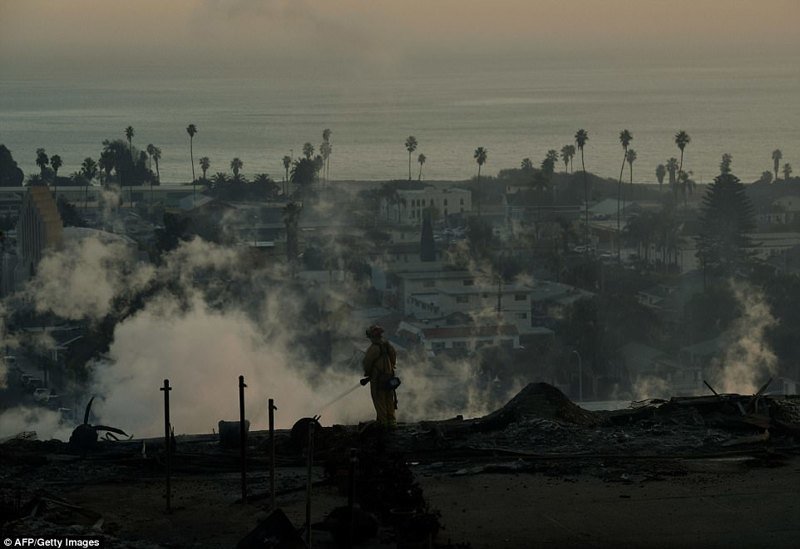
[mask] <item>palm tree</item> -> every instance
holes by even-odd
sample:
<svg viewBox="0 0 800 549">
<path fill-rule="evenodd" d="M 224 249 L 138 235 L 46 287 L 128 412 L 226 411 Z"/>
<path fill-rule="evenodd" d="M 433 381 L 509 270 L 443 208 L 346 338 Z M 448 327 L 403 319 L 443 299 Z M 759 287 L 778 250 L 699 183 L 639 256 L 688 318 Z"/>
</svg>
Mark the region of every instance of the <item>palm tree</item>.
<svg viewBox="0 0 800 549">
<path fill-rule="evenodd" d="M 473 157 L 476 161 L 478 165 L 478 169 L 477 180 L 480 185 L 481 168 L 483 164 L 487 161 L 488 153 L 487 149 L 481 146 L 477 148 L 474 152 Z M 478 212 L 480 215 L 480 201 L 478 201 Z"/>
<path fill-rule="evenodd" d="M 309 142 L 307 142 L 302 146 L 303 154 L 306 158 L 306 159 L 310 160 L 314 154 L 314 149 L 313 145 Z"/>
<path fill-rule="evenodd" d="M 637 158 L 637 152 L 633 149 L 628 149 L 626 156 L 626 160 L 629 165 L 630 176 L 631 192 L 631 197 L 633 197 L 633 164 Z"/>
<path fill-rule="evenodd" d="M 327 170 L 328 160 L 330 155 L 332 151 L 332 146 L 329 141 L 324 141 L 320 146 L 320 155 L 322 159 L 323 163 L 323 180 L 327 181 Z"/>
<path fill-rule="evenodd" d="M 159 147 L 154 146 L 152 155 L 151 156 L 155 163 L 156 169 L 156 179 L 160 186 L 160 177 L 159 162 L 162 153 Z M 151 205 L 153 202 L 153 185 L 154 183 L 151 177 L 150 189 L 151 187 Z"/>
<path fill-rule="evenodd" d="M 575 149 L 574 145 L 569 144 L 565 145 L 561 148 L 561 158 L 565 165 L 565 172 L 569 171 L 569 166 L 573 157 L 575 153 Z"/>
<path fill-rule="evenodd" d="M 215 189 L 222 189 L 228 181 L 228 175 L 222 172 L 217 172 L 212 178 L 213 185 Z"/>
<path fill-rule="evenodd" d="M 187 133 L 190 138 L 190 162 L 192 170 L 193 199 L 193 204 L 195 200 L 196 188 L 196 181 L 194 164 L 193 157 L 193 138 L 196 134 L 198 130 L 195 124 L 189 124 L 186 129 Z"/>
<path fill-rule="evenodd" d="M 98 164 L 90 157 L 86 157 L 83 161 L 81 165 L 80 173 L 89 181 L 93 180 L 96 176 L 98 171 Z"/>
<path fill-rule="evenodd" d="M 285 185 L 283 190 L 284 194 L 288 194 L 287 193 L 286 185 L 288 184 L 289 176 L 289 171 L 292 161 L 291 156 L 286 155 L 282 159 L 283 166 L 285 171 L 284 180 Z"/>
<path fill-rule="evenodd" d="M 132 139 L 135 133 L 132 126 L 128 126 L 125 130 L 125 135 L 128 142 L 131 161 L 132 167 L 132 173 L 135 166 L 132 144 Z M 123 185 L 121 173 L 120 174 L 120 188 Z M 132 185 L 134 181 L 131 181 L 127 184 Z"/>
<path fill-rule="evenodd" d="M 55 190 L 54 188 L 54 194 L 57 200 L 57 192 L 58 172 L 59 168 L 63 165 L 62 160 L 60 156 L 56 154 L 57 155 L 53 155 L 50 159 L 50 163 L 52 167 L 54 174 L 54 178 L 53 178 Z"/>
<path fill-rule="evenodd" d="M 787 181 L 790 179 L 793 170 L 791 164 L 787 163 L 785 163 L 782 171 L 784 176 L 784 180 Z"/>
<path fill-rule="evenodd" d="M 230 166 L 234 174 L 233 180 L 237 182 L 239 181 L 239 172 L 243 166 L 243 162 L 237 157 L 231 160 Z"/>
<path fill-rule="evenodd" d="M 585 169 L 584 150 L 585 144 L 589 141 L 588 132 L 584 129 L 579 129 L 575 135 L 575 140 L 577 147 L 581 154 L 581 158 L 584 183 L 585 205 L 585 239 L 587 246 L 589 242 L 589 217 L 588 204 L 589 198 L 587 173 Z"/>
<path fill-rule="evenodd" d="M 696 184 L 690 177 L 693 173 L 691 171 L 687 172 L 681 170 L 678 174 L 678 186 L 684 198 L 684 205 L 687 206 L 688 204 L 688 195 L 692 195 Z"/>
<path fill-rule="evenodd" d="M 678 169 L 680 172 L 682 169 L 683 162 L 684 156 L 684 150 L 687 145 L 691 142 L 691 138 L 684 130 L 680 130 L 675 136 L 675 142 L 678 147 L 681 151 L 680 162 Z"/>
<path fill-rule="evenodd" d="M 208 170 L 210 166 L 210 160 L 208 157 L 204 156 L 199 159 L 198 163 L 203 173 L 202 177 L 204 181 L 205 180 L 206 180 L 207 169 Z"/>
<path fill-rule="evenodd" d="M 332 153 L 332 146 L 331 139 L 332 132 L 329 128 L 325 128 L 322 133 L 323 141 L 326 145 L 326 154 L 322 154 L 326 162 L 325 171 L 325 180 L 328 181 L 329 179 L 329 171 L 330 157 Z"/>
<path fill-rule="evenodd" d="M 418 143 L 417 139 L 412 135 L 407 138 L 405 142 L 405 148 L 407 149 L 409 157 L 408 162 L 408 176 L 409 182 L 411 179 L 411 156 L 413 152 L 417 149 Z"/>
<path fill-rule="evenodd" d="M 629 145 L 633 138 L 632 134 L 629 130 L 625 129 L 619 133 L 619 140 L 623 148 L 623 158 L 618 183 L 618 193 L 617 216 L 617 231 L 618 239 L 621 234 L 621 227 L 620 204 L 622 201 L 622 190 L 621 183 Z M 620 249 L 621 247 L 618 242 L 618 261 L 620 257 Z"/>
<path fill-rule="evenodd" d="M 659 185 L 659 194 L 662 190 L 663 181 L 666 175 L 666 168 L 663 164 L 659 164 L 656 169 L 656 175 Z"/>
<path fill-rule="evenodd" d="M 674 195 L 676 201 L 677 199 L 677 181 L 676 177 L 679 167 L 678 160 L 672 156 L 666 163 L 666 169 L 669 175 L 669 185 Z"/>
<path fill-rule="evenodd" d="M 533 164 L 530 158 L 527 157 L 522 160 L 520 165 L 520 169 L 525 172 L 531 172 L 535 169 L 534 168 Z"/>
<path fill-rule="evenodd" d="M 149 160 L 148 168 L 152 173 L 152 158 L 155 146 L 152 143 L 147 145 L 146 150 Z"/>
<path fill-rule="evenodd" d="M 425 155 L 421 153 L 418 157 L 418 162 L 420 166 L 419 171 L 418 180 L 421 181 L 422 173 L 422 168 L 426 161 L 426 157 Z"/>
<path fill-rule="evenodd" d="M 36 151 L 36 164 L 40 169 L 41 178 L 44 179 L 46 166 L 50 163 L 50 159 L 46 153 L 44 148 L 37 148 Z"/>
<path fill-rule="evenodd" d="M 772 152 L 772 158 L 774 166 L 775 180 L 779 179 L 778 178 L 779 165 L 782 158 L 782 151 L 779 149 L 777 149 Z"/>
</svg>

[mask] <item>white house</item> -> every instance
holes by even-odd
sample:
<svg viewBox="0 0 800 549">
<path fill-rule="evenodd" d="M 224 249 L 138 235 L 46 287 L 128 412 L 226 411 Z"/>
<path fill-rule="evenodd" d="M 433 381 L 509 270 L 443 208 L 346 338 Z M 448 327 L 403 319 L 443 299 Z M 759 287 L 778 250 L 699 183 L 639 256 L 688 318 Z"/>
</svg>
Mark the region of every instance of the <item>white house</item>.
<svg viewBox="0 0 800 549">
<path fill-rule="evenodd" d="M 381 202 L 381 210 L 380 214 L 382 219 L 403 225 L 422 225 L 424 211 L 429 208 L 433 208 L 439 216 L 445 218 L 449 215 L 458 213 L 462 214 L 471 211 L 471 192 L 467 190 L 458 188 L 440 188 L 430 185 L 420 189 L 405 189 L 397 190 L 391 198 L 384 198 Z"/>
</svg>

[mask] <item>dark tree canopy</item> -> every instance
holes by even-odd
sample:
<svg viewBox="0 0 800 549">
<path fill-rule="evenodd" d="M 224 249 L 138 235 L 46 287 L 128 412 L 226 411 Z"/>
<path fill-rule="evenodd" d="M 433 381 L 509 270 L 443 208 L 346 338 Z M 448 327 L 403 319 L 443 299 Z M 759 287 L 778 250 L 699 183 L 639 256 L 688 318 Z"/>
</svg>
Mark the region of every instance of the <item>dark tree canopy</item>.
<svg viewBox="0 0 800 549">
<path fill-rule="evenodd" d="M 721 173 L 709 186 L 703 199 L 703 205 L 700 218 L 700 230 L 697 256 L 706 272 L 719 275 L 732 274 L 747 263 L 751 255 L 748 250 L 753 245 L 748 235 L 756 229 L 753 204 L 746 194 L 745 187 L 736 176 L 730 173 Z"/>
<path fill-rule="evenodd" d="M 9 149 L 4 145 L 0 145 L 0 187 L 13 186 L 22 186 L 24 178 L 24 174 L 13 158 Z"/>
</svg>

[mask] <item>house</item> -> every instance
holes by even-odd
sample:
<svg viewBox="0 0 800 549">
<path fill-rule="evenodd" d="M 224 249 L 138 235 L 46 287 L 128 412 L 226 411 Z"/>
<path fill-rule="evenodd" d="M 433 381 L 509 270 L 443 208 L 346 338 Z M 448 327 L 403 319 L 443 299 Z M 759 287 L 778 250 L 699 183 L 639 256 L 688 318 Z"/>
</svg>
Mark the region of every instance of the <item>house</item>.
<svg viewBox="0 0 800 549">
<path fill-rule="evenodd" d="M 424 185 L 420 189 L 397 189 L 390 197 L 381 199 L 380 212 L 380 219 L 402 225 L 421 225 L 423 220 L 424 212 L 429 209 L 433 209 L 437 215 L 445 219 L 451 214 L 463 214 L 472 211 L 471 192 L 467 190 L 458 188 L 442 188 L 431 185 Z"/>
<path fill-rule="evenodd" d="M 398 337 L 407 342 L 414 342 L 430 354 L 435 354 L 447 351 L 459 351 L 467 353 L 471 353 L 484 346 L 497 346 L 512 349 L 520 348 L 519 334 L 515 326 L 499 324 L 477 325 L 473 324 L 459 325 L 432 325 L 422 322 L 402 321 L 398 329 Z"/>
</svg>

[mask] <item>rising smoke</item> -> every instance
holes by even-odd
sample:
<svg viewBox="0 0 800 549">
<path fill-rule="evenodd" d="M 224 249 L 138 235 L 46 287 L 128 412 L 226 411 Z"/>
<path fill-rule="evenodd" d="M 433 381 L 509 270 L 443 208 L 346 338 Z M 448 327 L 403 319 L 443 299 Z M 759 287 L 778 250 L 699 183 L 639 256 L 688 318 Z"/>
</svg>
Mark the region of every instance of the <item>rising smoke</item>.
<svg viewBox="0 0 800 549">
<path fill-rule="evenodd" d="M 324 407 L 331 399 L 355 385 L 362 374 L 360 361 L 322 361 L 314 350 L 319 334 L 328 334 L 332 341 L 351 341 L 364 348 L 363 326 L 353 326 L 340 316 L 364 289 L 352 281 L 335 288 L 313 287 L 287 279 L 285 268 L 260 267 L 246 249 L 218 245 L 195 238 L 165 256 L 160 266 L 136 262 L 131 250 L 123 243 L 90 236 L 44 258 L 39 273 L 25 293 L 39 312 L 52 312 L 62 317 L 97 322 L 117 310 L 121 296 L 132 302 L 144 295 L 142 307 L 129 311 L 117 322 L 108 353 L 89 364 L 92 377 L 84 396 L 97 395 L 93 422 L 116 426 L 137 436 L 158 436 L 163 428 L 161 387 L 165 378 L 172 382 L 172 420 L 177 433 L 211 432 L 219 420 L 233 420 L 238 414 L 238 375 L 246 376 L 248 413 L 254 429 L 265 428 L 267 398 L 276 398 L 278 426 L 284 428 Z M 455 414 L 478 415 L 487 411 L 487 393 L 472 383 L 476 368 L 472 361 L 443 361 L 433 366 L 425 355 L 402 358 L 397 369 L 404 382 L 399 395 L 401 421 L 449 417 Z M 366 388 L 324 409 L 322 421 L 326 424 L 363 422 L 375 416 Z M 16 409 L 2 413 L 2 434 L 13 434 L 12 430 L 37 430 L 40 437 L 65 435 L 63 430 L 55 429 L 52 415 Z"/>
</svg>

